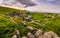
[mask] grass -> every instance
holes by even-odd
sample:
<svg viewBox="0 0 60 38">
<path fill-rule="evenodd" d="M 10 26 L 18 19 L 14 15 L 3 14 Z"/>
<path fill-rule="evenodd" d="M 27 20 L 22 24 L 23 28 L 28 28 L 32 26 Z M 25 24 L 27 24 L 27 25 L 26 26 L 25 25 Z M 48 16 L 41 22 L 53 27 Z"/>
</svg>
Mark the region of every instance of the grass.
<svg viewBox="0 0 60 38">
<path fill-rule="evenodd" d="M 35 22 L 42 24 L 41 25 L 41 26 L 37 24 L 32 22 L 27 22 L 26 20 L 27 25 L 30 26 L 40 29 L 45 32 L 49 31 L 53 31 L 54 32 L 59 36 L 60 36 L 60 14 L 50 13 L 41 13 L 33 12 L 35 13 L 31 13 L 30 15 L 30 17 L 31 15 Z M 28 31 L 29 32 L 31 31 L 25 27 L 23 27 L 21 22 L 22 20 L 23 22 L 22 17 L 19 16 L 19 18 L 13 18 L 18 25 L 18 26 L 13 22 L 9 19 L 8 19 L 5 17 L 1 15 L 0 16 L 0 38 L 7 38 L 11 38 L 11 37 L 13 34 L 13 32 L 15 28 L 19 29 L 21 35 L 19 36 L 27 35 Z M 10 13 L 11 12 L 16 11 L 20 11 L 21 13 L 25 13 L 27 11 L 23 10 L 18 10 L 10 8 L 0 7 L 0 14 L 2 14 L 6 15 Z M 16 20 L 17 19 L 19 20 Z M 43 27 L 42 28 L 42 26 L 43 26 Z M 3 36 L 4 36 L 5 37 L 3 37 Z"/>
<path fill-rule="evenodd" d="M 46 25 L 46 26 L 42 28 L 44 32 L 45 30 L 45 32 L 48 31 L 52 31 L 59 35 L 60 37 L 60 31 L 59 33 L 60 29 L 60 16 L 57 15 L 59 14 L 55 14 L 51 13 L 53 14 L 47 13 L 48 14 L 40 13 L 32 13 L 31 16 L 36 20 L 40 20 L 41 22 L 42 23 Z M 50 15 L 54 17 L 48 17 L 44 15 L 48 15 L 49 16 Z M 37 27 L 37 26 L 36 25 L 36 27 Z"/>
</svg>

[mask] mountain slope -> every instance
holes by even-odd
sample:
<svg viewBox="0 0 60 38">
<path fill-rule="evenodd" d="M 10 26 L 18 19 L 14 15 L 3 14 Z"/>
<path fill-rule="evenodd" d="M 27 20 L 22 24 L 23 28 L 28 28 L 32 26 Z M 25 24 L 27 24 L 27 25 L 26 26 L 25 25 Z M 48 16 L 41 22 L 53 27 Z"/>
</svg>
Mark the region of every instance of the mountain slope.
<svg viewBox="0 0 60 38">
<path fill-rule="evenodd" d="M 43 31 L 45 33 L 45 32 L 53 31 L 54 33 L 56 33 L 57 35 L 60 36 L 60 14 L 55 14 L 55 13 L 42 13 L 41 11 L 39 14 L 38 12 L 33 12 L 31 13 L 31 12 L 28 12 L 24 10 L 16 10 L 16 9 L 6 8 L 6 7 L 0 7 L 0 9 L 1 11 L 0 11 L 0 27 L 2 27 L 0 28 L 0 36 L 1 38 L 11 38 L 15 34 L 15 28 L 18 29 L 20 31 L 19 33 L 20 33 L 20 37 L 22 37 L 22 36 L 26 36 L 28 32 L 32 32 L 33 33 L 32 31 L 27 28 L 29 25 L 30 27 L 36 28 Z M 27 17 L 30 18 L 29 20 L 25 20 L 25 18 L 27 18 Z M 32 19 L 32 21 L 30 21 L 30 19 Z M 27 27 L 23 25 L 27 25 Z M 25 17 L 24 20 L 23 17 Z M 14 15 L 14 16 L 11 16 Z M 32 17 L 32 18 L 29 17 Z M 18 12 L 20 12 L 18 13 Z M 11 14 L 12 13 L 12 15 Z M 19 14 L 17 15 L 17 14 Z M 25 16 L 26 15 L 26 17 Z M 30 28 L 31 29 L 31 28 Z"/>
</svg>

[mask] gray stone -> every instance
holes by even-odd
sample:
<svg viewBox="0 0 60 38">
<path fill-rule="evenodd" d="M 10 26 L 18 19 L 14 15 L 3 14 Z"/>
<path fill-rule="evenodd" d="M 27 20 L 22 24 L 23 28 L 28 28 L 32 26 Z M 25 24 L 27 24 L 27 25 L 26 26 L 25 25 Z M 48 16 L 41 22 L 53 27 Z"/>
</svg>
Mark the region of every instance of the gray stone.
<svg viewBox="0 0 60 38">
<path fill-rule="evenodd" d="M 16 34 L 11 37 L 13 38 L 17 38 L 17 35 Z"/>
<path fill-rule="evenodd" d="M 22 38 L 29 38 L 26 36 L 22 36 Z"/>
<path fill-rule="evenodd" d="M 43 33 L 41 30 L 38 30 L 35 34 L 35 36 L 36 38 L 44 34 Z"/>
<path fill-rule="evenodd" d="M 51 31 L 47 33 L 50 35 L 52 36 L 50 37 L 56 38 L 60 38 L 57 34 Z"/>
<path fill-rule="evenodd" d="M 22 26 L 26 27 L 28 25 L 24 22 L 21 23 L 23 23 Z"/>
<path fill-rule="evenodd" d="M 39 30 L 30 26 L 27 26 L 27 28 L 33 31 L 36 31 Z"/>
<path fill-rule="evenodd" d="M 29 32 L 28 35 L 27 33 L 28 38 L 35 38 L 35 36 Z"/>
<path fill-rule="evenodd" d="M 15 31 L 16 33 L 18 38 L 20 38 L 20 34 L 19 29 L 18 31 L 15 27 Z"/>
<path fill-rule="evenodd" d="M 30 21 L 32 21 L 32 17 L 31 16 L 23 15 L 22 18 L 23 16 L 23 20 L 25 20 L 29 22 Z"/>
<path fill-rule="evenodd" d="M 50 31 L 51 32 L 47 32 L 37 38 L 60 38 L 60 37 L 55 34 L 54 32 Z"/>
</svg>

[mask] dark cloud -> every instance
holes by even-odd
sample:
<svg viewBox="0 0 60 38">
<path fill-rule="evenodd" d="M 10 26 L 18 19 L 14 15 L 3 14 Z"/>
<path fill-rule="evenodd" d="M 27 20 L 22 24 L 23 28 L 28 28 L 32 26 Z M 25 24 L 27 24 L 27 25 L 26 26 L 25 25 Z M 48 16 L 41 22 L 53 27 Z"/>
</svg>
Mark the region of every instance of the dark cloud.
<svg viewBox="0 0 60 38">
<path fill-rule="evenodd" d="M 21 4 L 21 5 L 19 6 L 24 5 L 23 7 L 28 7 L 37 5 L 33 2 L 31 1 L 33 0 L 0 0 L 1 4 L 5 5 L 9 5 L 13 6 Z"/>
<path fill-rule="evenodd" d="M 35 6 L 36 4 L 30 0 L 15 0 L 21 3 L 22 4 L 26 5 L 26 7 L 31 6 Z"/>
</svg>

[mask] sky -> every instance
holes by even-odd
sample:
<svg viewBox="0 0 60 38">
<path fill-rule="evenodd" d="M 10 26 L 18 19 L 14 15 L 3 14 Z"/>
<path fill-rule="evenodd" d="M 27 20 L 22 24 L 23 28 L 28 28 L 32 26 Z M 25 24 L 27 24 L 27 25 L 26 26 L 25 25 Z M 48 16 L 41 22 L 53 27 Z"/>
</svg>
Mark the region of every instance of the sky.
<svg viewBox="0 0 60 38">
<path fill-rule="evenodd" d="M 33 0 L 36 1 L 37 5 L 38 6 L 30 7 L 25 8 L 30 11 L 34 11 L 41 12 L 49 12 L 60 13 L 60 0 Z"/>
<path fill-rule="evenodd" d="M 22 8 L 29 11 L 33 11 L 36 12 L 34 11 L 39 12 L 49 12 L 60 13 L 60 0 L 0 0 L 0 7 L 2 5 L 11 6 L 15 7 Z"/>
<path fill-rule="evenodd" d="M 35 11 L 40 12 L 38 11 L 43 12 L 49 12 L 60 13 L 60 0 L 34 0 L 37 2 L 37 6 L 31 7 L 27 7 L 26 9 L 30 11 Z"/>
</svg>

